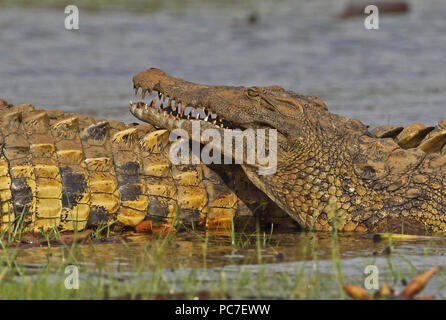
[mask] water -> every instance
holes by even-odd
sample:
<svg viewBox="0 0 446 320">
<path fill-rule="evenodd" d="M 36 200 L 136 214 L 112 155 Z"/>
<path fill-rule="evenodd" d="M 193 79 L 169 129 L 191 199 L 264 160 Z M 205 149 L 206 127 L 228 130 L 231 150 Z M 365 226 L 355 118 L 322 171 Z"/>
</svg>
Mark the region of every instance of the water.
<svg viewBox="0 0 446 320">
<path fill-rule="evenodd" d="M 314 0 L 310 1 L 259 1 L 254 5 L 228 5 L 204 4 L 179 11 L 135 12 L 99 11 L 91 12 L 81 9 L 79 32 L 64 30 L 64 9 L 0 8 L 0 97 L 15 104 L 31 103 L 41 108 L 59 109 L 130 122 L 136 121 L 128 111 L 128 102 L 132 97 L 131 75 L 150 67 L 158 67 L 175 76 L 202 83 L 246 86 L 278 84 L 300 93 L 319 96 L 327 103 L 329 110 L 347 117 L 357 118 L 373 127 L 384 124 L 405 125 L 416 121 L 431 125 L 446 117 L 446 4 L 441 0 L 413 0 L 411 12 L 405 15 L 381 16 L 379 32 L 364 30 L 362 18 L 342 20 L 336 18 L 343 5 L 342 1 Z M 377 245 L 370 239 L 358 235 L 342 237 L 340 241 L 341 266 L 346 279 L 361 285 L 364 269 L 371 261 L 379 265 L 384 275 L 389 275 L 398 265 L 410 274 L 424 271 L 431 266 L 444 264 L 444 245 L 431 247 L 430 241 L 397 242 L 394 255 L 387 257 L 372 254 L 383 250 L 383 244 Z M 320 273 L 334 276 L 331 256 L 332 250 L 328 236 L 318 235 L 318 246 L 314 256 L 305 256 L 302 249 L 310 234 L 275 234 L 262 253 L 264 268 L 273 272 L 284 270 L 293 276 L 296 268 L 313 269 L 316 259 Z M 128 247 L 124 250 L 121 244 L 96 244 L 93 255 L 90 246 L 82 246 L 76 260 L 87 270 L 94 271 L 99 263 L 114 275 L 131 273 L 131 263 L 151 240 L 150 236 L 132 236 Z M 250 244 L 234 253 L 228 237 L 221 237 L 209 244 L 208 266 L 211 274 L 225 269 L 230 276 L 245 268 L 254 274 L 259 271 L 255 244 Z M 166 263 L 203 271 L 202 244 L 194 238 L 184 234 L 174 240 L 181 246 L 168 249 L 165 255 Z M 48 248 L 31 248 L 20 250 L 17 259 L 32 266 L 41 266 L 49 259 L 63 259 L 63 249 L 54 246 L 48 259 Z M 427 291 L 445 296 L 444 282 L 437 280 L 429 284 Z M 337 289 L 331 286 L 321 297 L 331 297 L 337 293 Z M 257 23 L 249 23 L 247 18 L 251 13 L 258 16 Z M 276 259 L 278 251 L 284 254 L 283 262 Z M 165 272 L 175 279 L 175 270 Z"/>
<path fill-rule="evenodd" d="M 364 28 L 362 18 L 343 20 L 335 18 L 344 5 L 342 1 L 317 0 L 313 1 L 283 1 L 278 5 L 269 1 L 261 1 L 254 5 L 202 5 L 179 11 L 168 11 L 136 13 L 110 11 L 90 12 L 80 9 L 80 31 L 65 31 L 63 9 L 25 9 L 3 8 L 0 12 L 0 96 L 16 104 L 28 102 L 40 107 L 66 110 L 130 122 L 135 121 L 128 111 L 128 102 L 132 97 L 131 75 L 150 67 L 158 67 L 173 75 L 197 82 L 243 86 L 277 84 L 304 94 L 317 95 L 325 101 L 331 111 L 349 117 L 357 118 L 372 126 L 390 123 L 398 125 L 420 122 L 431 125 L 446 117 L 446 65 L 445 61 L 446 37 L 446 6 L 442 0 L 411 1 L 412 11 L 407 15 L 381 16 L 379 31 L 369 31 Z M 259 18 L 257 23 L 249 24 L 247 16 L 254 12 Z"/>
<path fill-rule="evenodd" d="M 337 261 L 333 259 L 333 242 L 329 234 L 293 233 L 276 233 L 257 236 L 253 234 L 235 234 L 235 246 L 231 246 L 231 237 L 223 232 L 208 234 L 206 255 L 203 249 L 205 233 L 188 233 L 177 234 L 172 241 L 161 246 L 155 236 L 143 234 L 127 234 L 125 245 L 118 241 L 107 243 L 96 242 L 77 246 L 73 254 L 70 246 L 34 247 L 18 250 L 15 261 L 20 265 L 24 264 L 24 272 L 19 276 L 23 279 L 32 278 L 48 265 L 52 263 L 56 265 L 74 255 L 81 276 L 80 285 L 87 286 L 100 280 L 113 288 L 110 297 L 120 297 L 130 286 L 147 281 L 149 285 L 153 279 L 163 278 L 163 283 L 169 287 L 168 292 L 179 293 L 190 291 L 192 287 L 199 290 L 213 290 L 224 274 L 226 287 L 232 298 L 267 298 L 289 298 L 293 291 L 290 286 L 298 279 L 305 284 L 303 298 L 339 298 L 339 291 L 335 266 Z M 444 265 L 446 250 L 444 239 L 429 237 L 413 240 L 393 241 L 393 249 L 391 254 L 385 254 L 385 249 L 390 243 L 386 240 L 377 242 L 369 235 L 352 235 L 339 236 L 339 262 L 345 284 L 364 286 L 366 266 L 375 265 L 379 271 L 379 283 L 385 282 L 400 292 L 403 287 L 402 280 L 409 281 L 416 275 L 436 265 Z M 434 295 L 438 298 L 446 299 L 445 270 L 441 270 L 428 284 L 422 294 L 427 295 Z M 53 272 L 50 281 L 63 282 L 66 276 L 60 272 Z M 136 293 L 146 293 L 149 289 L 146 284 Z M 233 290 L 237 286 L 242 285 L 242 290 Z M 321 287 L 320 292 L 315 293 L 316 287 Z M 243 282 L 249 276 L 251 280 Z"/>
</svg>

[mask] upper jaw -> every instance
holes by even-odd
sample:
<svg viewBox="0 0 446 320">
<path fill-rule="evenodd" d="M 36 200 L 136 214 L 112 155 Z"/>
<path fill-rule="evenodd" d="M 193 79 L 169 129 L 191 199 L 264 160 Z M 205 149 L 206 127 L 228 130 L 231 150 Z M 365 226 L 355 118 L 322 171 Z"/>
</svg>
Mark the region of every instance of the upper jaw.
<svg viewBox="0 0 446 320">
<path fill-rule="evenodd" d="M 141 94 L 142 101 L 147 98 L 147 103 L 140 101 L 130 104 L 131 111 L 138 119 L 156 126 L 172 130 L 184 120 L 199 120 L 203 128 L 238 129 L 276 128 L 275 117 L 267 110 L 259 105 L 260 102 L 248 97 L 249 89 L 243 87 L 202 85 L 186 81 L 182 79 L 169 76 L 159 69 L 149 69 L 135 75 L 133 80 L 135 95 Z"/>
<path fill-rule="evenodd" d="M 238 123 L 226 120 L 223 116 L 218 113 L 211 106 L 199 106 L 185 103 L 178 99 L 170 97 L 160 91 L 153 89 L 142 89 L 141 96 L 142 100 L 136 102 L 130 101 L 130 111 L 139 119 L 143 121 L 159 127 L 169 126 L 169 129 L 172 129 L 170 124 L 178 123 L 174 121 L 200 120 L 200 123 L 206 127 L 224 129 L 244 129 L 244 127 Z M 135 88 L 135 95 L 138 94 L 139 88 Z M 144 101 L 147 97 L 147 103 Z M 147 90 L 147 95 L 145 90 Z"/>
<path fill-rule="evenodd" d="M 241 88 L 218 86 L 209 86 L 191 83 L 178 78 L 171 77 L 160 70 L 152 68 L 139 73 L 133 77 L 133 83 L 135 91 L 135 95 L 141 94 L 142 101 L 148 97 L 147 103 L 140 101 L 136 103 L 131 103 L 131 110 L 137 117 L 142 112 L 135 112 L 139 108 L 143 108 L 146 110 L 145 115 L 141 120 L 156 125 L 155 122 L 167 123 L 161 117 L 167 117 L 179 120 L 198 120 L 211 124 L 215 127 L 226 129 L 245 129 L 246 127 L 241 122 L 240 112 L 234 116 L 233 111 L 237 109 L 218 93 L 232 91 L 237 92 Z M 158 112 L 147 112 L 151 108 Z"/>
</svg>

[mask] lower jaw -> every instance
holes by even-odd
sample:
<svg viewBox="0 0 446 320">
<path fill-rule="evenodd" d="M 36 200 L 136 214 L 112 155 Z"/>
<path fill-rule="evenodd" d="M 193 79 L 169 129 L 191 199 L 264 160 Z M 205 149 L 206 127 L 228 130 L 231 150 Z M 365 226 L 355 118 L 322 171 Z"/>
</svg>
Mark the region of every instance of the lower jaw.
<svg viewBox="0 0 446 320">
<path fill-rule="evenodd" d="M 192 127 L 192 123 L 198 120 L 202 129 L 215 129 L 220 130 L 223 132 L 226 130 L 235 130 L 229 127 L 225 128 L 223 124 L 218 125 L 211 122 L 200 119 L 190 119 L 180 118 L 179 115 L 175 116 L 160 108 L 155 108 L 148 105 L 142 102 L 138 101 L 139 102 L 130 102 L 130 110 L 133 115 L 137 118 L 142 121 L 150 124 L 156 127 L 164 129 L 171 131 L 175 129 L 183 129 L 189 132 Z"/>
</svg>

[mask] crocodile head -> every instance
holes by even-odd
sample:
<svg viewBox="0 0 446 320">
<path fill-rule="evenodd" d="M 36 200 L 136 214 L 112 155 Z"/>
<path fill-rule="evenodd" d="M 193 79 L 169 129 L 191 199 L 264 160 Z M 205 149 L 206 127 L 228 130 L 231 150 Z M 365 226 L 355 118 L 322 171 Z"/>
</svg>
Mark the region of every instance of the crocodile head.
<svg viewBox="0 0 446 320">
<path fill-rule="evenodd" d="M 334 227 L 347 231 L 380 231 L 402 228 L 402 215 L 407 226 L 419 230 L 426 228 L 434 230 L 446 229 L 446 215 L 436 214 L 434 219 L 429 219 L 432 213 L 425 210 L 433 203 L 437 203 L 435 197 L 442 197 L 435 188 L 421 188 L 411 177 L 417 174 L 424 177 L 426 181 L 442 179 L 443 169 L 432 172 L 432 167 L 441 162 L 432 154 L 433 165 L 425 161 L 425 152 L 416 149 L 404 150 L 394 141 L 373 136 L 359 120 L 345 118 L 329 112 L 321 100 L 313 96 L 301 95 L 278 86 L 256 87 L 217 86 L 197 84 L 170 76 L 158 69 L 152 68 L 137 74 L 133 79 L 135 93 L 141 92 L 143 100 L 147 92 L 156 96 L 150 103 L 138 102 L 129 104 L 131 111 L 138 119 L 167 130 L 184 129 L 193 138 L 193 125 L 199 122 L 201 129 L 216 129 L 223 135 L 230 131 L 253 129 L 258 138 L 263 128 L 271 138 L 271 128 L 277 135 L 276 170 L 269 174 L 259 174 L 258 163 L 248 163 L 245 156 L 240 164 L 250 181 L 302 226 L 319 230 L 330 230 Z M 437 205 L 432 212 L 444 210 L 443 205 Z M 274 152 L 268 143 L 267 152 Z M 250 146 L 246 143 L 243 152 Z M 402 207 L 409 208 L 402 213 Z M 204 145 L 208 141 L 199 140 Z M 231 157 L 235 157 L 231 149 Z"/>
<path fill-rule="evenodd" d="M 144 101 L 130 102 L 130 110 L 137 118 L 152 125 L 169 130 L 182 129 L 187 131 L 189 137 L 193 137 L 192 124 L 199 121 L 201 130 L 210 129 L 217 129 L 223 137 L 225 132 L 240 129 L 246 133 L 246 129 L 252 129 L 255 134 L 264 128 L 268 135 L 271 129 L 275 129 L 277 136 L 276 161 L 277 168 L 273 172 L 272 177 L 259 173 L 257 164 L 246 163 L 246 157 L 243 158 L 242 166 L 249 179 L 283 209 L 293 217 L 295 208 L 284 202 L 283 194 L 284 186 L 278 182 L 292 183 L 293 178 L 291 164 L 298 158 L 309 158 L 314 147 L 325 133 L 333 130 L 328 111 L 324 103 L 316 97 L 300 95 L 279 86 L 253 87 L 219 86 L 196 84 L 168 75 L 160 69 L 151 68 L 135 75 L 133 79 L 135 94 L 141 93 L 143 100 L 150 95 L 147 105 Z M 302 219 L 296 219 L 300 223 L 306 224 Z M 249 144 L 245 143 L 244 152 Z M 267 151 L 271 152 L 270 148 L 268 143 Z M 230 157 L 235 157 L 231 150 Z"/>
<path fill-rule="evenodd" d="M 161 128 L 170 130 L 177 129 L 184 129 L 191 134 L 192 120 L 200 120 L 201 129 L 216 129 L 222 131 L 236 129 L 276 129 L 280 152 L 285 153 L 292 147 L 294 153 L 301 144 L 303 148 L 314 140 L 315 136 L 312 132 L 314 128 L 313 121 L 317 120 L 318 116 L 327 110 L 325 105 L 318 97 L 300 95 L 277 86 L 261 87 L 257 86 L 251 87 L 219 86 L 196 84 L 168 75 L 160 69 L 151 68 L 135 75 L 133 81 L 136 95 L 140 89 L 143 100 L 147 93 L 154 98 L 147 104 L 141 101 L 135 103 L 131 102 L 130 111 L 139 119 Z"/>
</svg>

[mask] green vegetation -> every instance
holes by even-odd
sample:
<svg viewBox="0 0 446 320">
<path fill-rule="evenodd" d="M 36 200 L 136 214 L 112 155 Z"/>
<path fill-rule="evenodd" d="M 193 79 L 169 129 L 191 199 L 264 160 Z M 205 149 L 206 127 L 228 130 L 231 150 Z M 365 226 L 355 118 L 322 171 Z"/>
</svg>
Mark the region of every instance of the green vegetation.
<svg viewBox="0 0 446 320">
<path fill-rule="evenodd" d="M 3 231 L 0 253 L 0 299 L 134 299 L 255 298 L 316 299 L 346 299 L 343 285 L 352 284 L 363 287 L 365 265 L 376 264 L 380 267 L 380 280 L 400 290 L 404 282 L 428 269 L 445 250 L 443 241 L 428 240 L 417 244 L 420 255 L 410 256 L 403 246 L 412 246 L 414 242 L 393 241 L 394 251 L 390 254 L 384 249 L 390 244 L 387 239 L 375 244 L 371 237 L 339 234 L 336 230 L 330 234 L 307 233 L 285 234 L 257 229 L 253 232 L 237 233 L 232 229 L 206 233 L 195 229 L 175 234 L 159 235 L 128 233 L 124 236 L 113 235 L 107 227 L 90 234 L 87 243 L 61 241 L 65 235 L 51 229 L 33 240 L 40 239 L 42 244 L 33 246 L 25 243 L 29 237 L 18 229 L 16 233 L 23 235 L 20 239 L 12 239 L 8 232 Z M 432 294 L 441 299 L 445 294 L 445 272 L 441 269 L 432 282 L 432 287 L 424 294 Z M 65 288 L 67 266 L 76 266 L 79 271 L 79 289 L 69 289 Z M 352 242 L 356 245 L 355 252 L 347 255 L 343 253 L 352 249 Z M 424 259 L 423 264 L 418 263 L 420 258 Z"/>
</svg>

